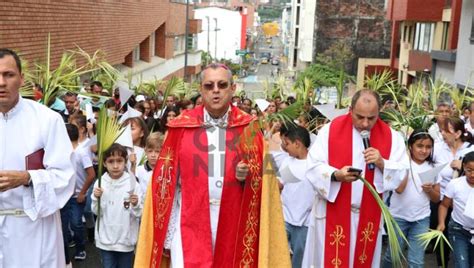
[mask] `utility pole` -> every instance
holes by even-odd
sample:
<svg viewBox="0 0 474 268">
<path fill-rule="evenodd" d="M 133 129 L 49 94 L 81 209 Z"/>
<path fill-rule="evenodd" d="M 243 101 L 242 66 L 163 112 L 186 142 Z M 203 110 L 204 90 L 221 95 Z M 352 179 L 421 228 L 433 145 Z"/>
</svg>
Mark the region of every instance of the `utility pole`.
<svg viewBox="0 0 474 268">
<path fill-rule="evenodd" d="M 217 40 L 217 31 L 219 30 L 218 27 L 218 22 L 217 18 L 214 18 L 215 22 L 215 54 L 214 52 L 215 58 L 214 56 L 216 63 L 217 61 L 217 43 L 218 45 Z"/>
<path fill-rule="evenodd" d="M 185 43 L 184 62 L 184 72 L 183 77 L 184 81 L 186 81 L 187 75 L 188 55 L 188 44 L 189 26 L 189 1 L 191 0 L 186 0 L 186 10 L 185 29 Z"/>
<path fill-rule="evenodd" d="M 207 21 L 207 48 L 206 65 L 210 64 L 209 63 L 210 51 L 210 20 L 209 16 L 205 16 L 205 17 Z"/>
</svg>

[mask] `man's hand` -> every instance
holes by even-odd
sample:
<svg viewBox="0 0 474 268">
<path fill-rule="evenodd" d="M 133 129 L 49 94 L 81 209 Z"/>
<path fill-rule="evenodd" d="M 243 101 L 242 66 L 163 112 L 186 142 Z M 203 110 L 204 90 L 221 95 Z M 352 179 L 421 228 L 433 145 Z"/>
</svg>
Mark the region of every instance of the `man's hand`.
<svg viewBox="0 0 474 268">
<path fill-rule="evenodd" d="M 372 147 L 370 147 L 363 151 L 365 162 L 368 164 L 372 163 L 376 166 L 381 170 L 383 171 L 384 167 L 384 162 L 379 150 L 376 149 Z"/>
<path fill-rule="evenodd" d="M 3 192 L 12 189 L 16 188 L 22 185 L 27 186 L 29 182 L 30 178 L 30 174 L 26 171 L 0 171 L 0 192 Z"/>
<path fill-rule="evenodd" d="M 351 166 L 344 166 L 342 169 L 335 171 L 334 176 L 335 174 L 336 180 L 336 181 L 343 182 L 352 182 L 358 179 L 358 176 L 361 175 L 357 172 L 349 172 L 349 168 L 351 168 Z"/>
<path fill-rule="evenodd" d="M 445 226 L 444 222 L 440 222 L 442 223 L 439 223 L 436 229 L 439 231 L 444 232 L 445 228 Z"/>
<path fill-rule="evenodd" d="M 248 174 L 249 169 L 247 164 L 242 161 L 241 161 L 237 164 L 236 169 L 236 177 L 238 181 L 245 181 L 245 179 Z"/>
</svg>

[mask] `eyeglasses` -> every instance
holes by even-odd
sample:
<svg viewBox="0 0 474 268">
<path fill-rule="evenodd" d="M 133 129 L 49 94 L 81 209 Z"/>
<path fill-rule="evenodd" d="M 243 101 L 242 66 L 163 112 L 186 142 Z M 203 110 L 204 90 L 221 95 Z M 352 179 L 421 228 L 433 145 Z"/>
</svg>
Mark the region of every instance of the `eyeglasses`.
<svg viewBox="0 0 474 268">
<path fill-rule="evenodd" d="M 470 174 L 474 173 L 474 170 L 470 169 L 464 169 L 464 173 L 466 174 Z"/>
<path fill-rule="evenodd" d="M 217 88 L 220 89 L 227 89 L 229 86 L 229 82 L 225 81 L 220 81 L 216 82 L 207 82 L 202 85 L 202 87 L 206 90 L 213 90 L 217 84 Z"/>
</svg>

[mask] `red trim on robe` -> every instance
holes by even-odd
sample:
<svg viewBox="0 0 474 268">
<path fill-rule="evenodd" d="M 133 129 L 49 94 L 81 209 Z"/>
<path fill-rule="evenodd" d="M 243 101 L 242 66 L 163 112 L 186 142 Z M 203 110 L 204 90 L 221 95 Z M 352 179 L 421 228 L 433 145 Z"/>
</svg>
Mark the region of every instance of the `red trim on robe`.
<svg viewBox="0 0 474 268">
<path fill-rule="evenodd" d="M 235 167 L 242 157 L 242 151 L 241 146 L 238 142 L 245 127 L 252 121 L 252 117 L 246 114 L 235 107 L 231 107 L 226 135 L 226 151 L 224 181 L 215 250 L 213 256 L 210 223 L 208 183 L 208 162 L 207 139 L 206 131 L 202 127 L 203 109 L 200 105 L 197 108 L 184 113 L 170 124 L 168 134 L 152 177 L 154 227 L 153 250 L 151 266 L 157 267 L 161 262 L 163 246 L 169 221 L 176 184 L 176 169 L 180 171 L 182 196 L 181 227 L 184 261 L 185 267 L 232 267 L 234 261 L 244 251 L 243 240 L 247 232 L 246 225 L 249 218 L 250 200 L 257 201 L 260 209 L 260 192 L 251 191 L 249 175 L 244 185 L 235 179 Z M 159 180 L 162 167 L 173 167 L 170 171 L 171 177 L 168 184 L 163 187 L 164 180 Z M 252 258 L 255 268 L 258 263 L 258 237 L 251 245 Z M 260 132 L 256 140 L 257 155 L 263 156 L 263 144 Z M 257 216 L 256 230 L 259 230 L 259 208 L 257 213 L 250 216 Z M 172 152 L 172 160 L 166 160 L 168 152 Z M 160 193 L 162 189 L 166 189 L 165 199 Z M 261 162 L 257 173 L 262 174 Z"/>
<path fill-rule="evenodd" d="M 351 228 L 351 199 L 352 183 L 341 183 L 340 190 L 334 203 L 327 202 L 327 211 L 325 237 L 325 246 L 324 263 L 325 267 L 349 267 Z M 381 211 L 375 200 L 367 188 L 364 186 L 360 211 L 354 258 L 354 266 L 361 267 L 371 267 L 379 230 L 381 215 Z M 352 165 L 352 150 L 353 146 L 352 139 L 353 128 L 351 115 L 350 113 L 333 120 L 330 126 L 328 144 L 329 144 L 328 153 L 329 165 L 339 169 L 343 167 Z M 377 148 L 384 159 L 388 159 L 390 155 L 392 137 L 390 128 L 382 121 L 379 118 L 371 131 L 371 147 Z M 374 175 L 374 171 L 370 171 L 366 165 L 365 172 L 365 177 L 367 181 L 373 185 Z"/>
</svg>

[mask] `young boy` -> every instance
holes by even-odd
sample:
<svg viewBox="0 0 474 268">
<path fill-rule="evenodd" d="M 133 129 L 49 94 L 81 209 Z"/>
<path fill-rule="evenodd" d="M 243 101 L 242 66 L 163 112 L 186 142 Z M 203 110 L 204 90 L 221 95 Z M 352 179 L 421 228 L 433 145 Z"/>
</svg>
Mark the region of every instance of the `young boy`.
<svg viewBox="0 0 474 268">
<path fill-rule="evenodd" d="M 86 193 L 93 182 L 95 177 L 95 173 L 90 155 L 86 147 L 80 147 L 78 142 L 79 136 L 78 128 L 74 125 L 70 124 L 66 124 L 66 128 L 74 150 L 71 159 L 75 172 L 74 176 L 75 180 L 75 190 L 73 195 L 62 210 L 65 214 L 63 218 L 63 224 L 67 230 L 63 230 L 66 242 L 69 243 L 71 239 L 68 227 L 70 227 L 74 234 L 72 238 L 75 244 L 76 250 L 74 259 L 79 260 L 83 260 L 86 258 L 84 233 L 84 226 L 82 220 L 83 215 L 86 202 Z"/>
<path fill-rule="evenodd" d="M 126 148 L 119 144 L 114 143 L 109 149 L 104 152 L 104 160 L 103 164 L 107 171 L 101 178 L 101 188 L 98 180 L 94 185 L 94 190 L 92 196 L 92 210 L 98 217 L 95 232 L 96 247 L 100 249 L 103 267 L 107 268 L 112 267 L 132 267 L 132 263 L 133 255 L 138 236 L 139 222 L 142 211 L 141 193 L 140 188 L 137 184 L 135 177 L 126 172 L 127 152 Z"/>
<path fill-rule="evenodd" d="M 281 176 L 281 181 L 283 185 L 283 189 L 281 193 L 285 223 L 289 245 L 292 252 L 292 267 L 302 267 L 302 262 L 306 241 L 306 237 L 309 221 L 309 217 L 314 199 L 315 193 L 311 184 L 305 177 L 307 166 L 307 161 L 308 149 L 310 145 L 310 134 L 306 129 L 300 126 L 292 125 L 284 126 L 280 129 L 281 145 L 284 152 L 272 152 L 278 169 Z M 291 183 L 285 183 L 285 176 L 291 176 L 297 178 L 299 182 Z"/>
<path fill-rule="evenodd" d="M 138 166 L 136 172 L 136 176 L 139 182 L 142 193 L 144 195 L 146 194 L 147 188 L 159 155 L 163 141 L 163 136 L 158 132 L 154 132 L 148 136 L 146 141 L 145 152 L 147 160 L 143 165 Z"/>
</svg>

